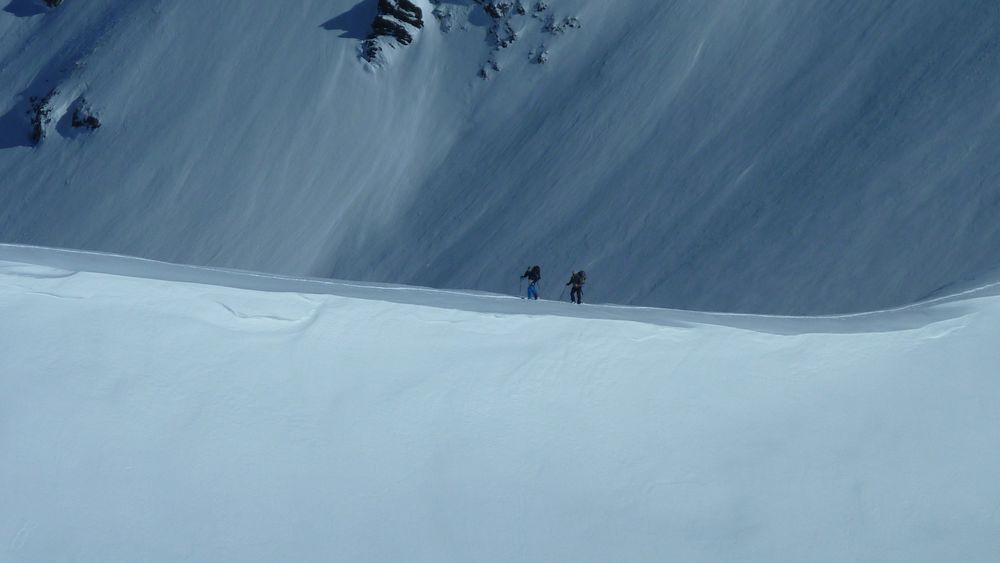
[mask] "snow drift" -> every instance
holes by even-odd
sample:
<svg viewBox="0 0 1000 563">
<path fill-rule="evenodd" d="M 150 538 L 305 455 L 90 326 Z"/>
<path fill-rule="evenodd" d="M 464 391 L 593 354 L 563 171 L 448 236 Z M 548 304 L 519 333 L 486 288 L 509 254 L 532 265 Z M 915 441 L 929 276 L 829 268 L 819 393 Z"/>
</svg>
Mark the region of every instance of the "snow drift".
<svg viewBox="0 0 1000 563">
<path fill-rule="evenodd" d="M 602 301 L 716 310 L 797 313 L 851 312 L 909 303 L 997 268 L 1000 262 L 998 82 L 1000 7 L 992 0 L 837 3 L 790 0 L 683 2 L 548 0 L 546 12 L 505 10 L 502 22 L 473 0 L 418 1 L 423 24 L 408 46 L 385 42 L 377 68 L 359 57 L 377 11 L 375 0 L 196 2 L 192 0 L 71 0 L 52 10 L 33 0 L 4 0 L 0 18 L 0 241 L 117 252 L 185 263 L 321 276 L 510 292 L 524 266 L 540 262 L 550 283 L 582 267 L 590 273 L 591 296 Z M 47 136 L 32 148 L 31 99 L 50 96 Z M 97 130 L 72 127 L 72 113 L 83 106 L 102 123 Z"/>
<path fill-rule="evenodd" d="M 992 560 L 1000 548 L 1000 469 L 999 300 L 996 284 L 932 303 L 862 315 L 810 318 L 768 317 L 524 301 L 504 296 L 313 280 L 184 267 L 118 257 L 0 246 L 0 559 L 7 561 L 92 560 L 639 561 Z"/>
</svg>

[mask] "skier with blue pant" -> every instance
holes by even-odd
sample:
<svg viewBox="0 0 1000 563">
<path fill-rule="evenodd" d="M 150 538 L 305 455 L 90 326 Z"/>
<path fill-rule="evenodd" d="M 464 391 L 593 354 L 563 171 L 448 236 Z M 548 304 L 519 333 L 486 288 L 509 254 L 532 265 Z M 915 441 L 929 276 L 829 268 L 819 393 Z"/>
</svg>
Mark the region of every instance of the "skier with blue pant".
<svg viewBox="0 0 1000 563">
<path fill-rule="evenodd" d="M 527 298 L 537 300 L 538 298 L 537 282 L 541 279 L 540 268 L 538 265 L 534 265 L 526 270 L 526 271 L 521 277 L 521 279 L 527 278 L 530 282 L 527 291 Z"/>
</svg>

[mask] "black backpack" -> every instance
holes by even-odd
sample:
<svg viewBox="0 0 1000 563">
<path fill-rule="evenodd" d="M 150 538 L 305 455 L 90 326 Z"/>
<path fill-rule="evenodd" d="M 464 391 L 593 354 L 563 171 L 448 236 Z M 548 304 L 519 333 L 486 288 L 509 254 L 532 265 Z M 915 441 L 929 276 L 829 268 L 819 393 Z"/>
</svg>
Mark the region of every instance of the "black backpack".
<svg viewBox="0 0 1000 563">
<path fill-rule="evenodd" d="M 540 266 L 535 265 L 530 268 L 529 273 L 529 279 L 534 281 L 540 279 Z"/>
<path fill-rule="evenodd" d="M 586 283 L 586 272 L 582 270 L 578 272 L 578 279 L 580 284 L 582 284 Z"/>
</svg>

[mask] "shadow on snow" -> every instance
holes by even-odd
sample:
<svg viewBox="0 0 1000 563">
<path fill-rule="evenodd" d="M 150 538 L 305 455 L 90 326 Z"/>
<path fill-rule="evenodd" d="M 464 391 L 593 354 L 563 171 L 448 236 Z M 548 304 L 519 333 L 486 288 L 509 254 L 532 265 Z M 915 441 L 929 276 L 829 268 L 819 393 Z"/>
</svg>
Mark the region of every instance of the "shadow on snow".
<svg viewBox="0 0 1000 563">
<path fill-rule="evenodd" d="M 45 13 L 45 8 L 43 7 L 34 0 L 11 0 L 9 4 L 5 7 L 3 11 L 10 13 L 17 17 L 29 17 Z"/>
<path fill-rule="evenodd" d="M 363 0 L 348 11 L 327 21 L 319 27 L 331 31 L 344 31 L 339 37 L 344 38 L 362 40 L 368 37 L 371 28 L 371 24 L 377 13 L 377 0 Z"/>
</svg>

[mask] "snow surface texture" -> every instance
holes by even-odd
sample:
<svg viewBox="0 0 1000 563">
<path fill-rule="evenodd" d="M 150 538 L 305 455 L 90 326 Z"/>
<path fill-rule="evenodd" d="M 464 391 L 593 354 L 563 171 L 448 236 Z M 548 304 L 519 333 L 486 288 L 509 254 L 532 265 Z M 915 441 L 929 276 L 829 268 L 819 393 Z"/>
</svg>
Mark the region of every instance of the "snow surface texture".
<svg viewBox="0 0 1000 563">
<path fill-rule="evenodd" d="M 1000 361 L 1000 297 L 992 286 L 933 303 L 864 315 L 817 318 L 766 317 L 524 301 L 505 296 L 309 280 L 185 267 L 117 257 L 0 246 L 0 553 L 2 561 L 92 560 L 313 561 L 991 561 L 1000 550 L 1000 387 L 995 374 Z"/>
<path fill-rule="evenodd" d="M 860 311 L 912 302 L 1000 266 L 1000 107 L 994 92 L 1000 91 L 1000 4 L 993 0 L 950 2 L 935 0 L 843 2 L 788 0 L 727 1 L 547 0 L 552 21 L 579 23 L 554 34 L 546 18 L 516 15 L 506 19 L 518 40 L 499 49 L 493 19 L 473 0 L 417 1 L 426 23 L 410 46 L 384 44 L 386 64 L 376 69 L 358 57 L 376 11 L 375 0 L 258 1 L 70 0 L 51 10 L 32 0 L 0 0 L 0 241 L 102 250 L 178 262 L 319 276 L 510 292 L 527 264 L 543 265 L 543 296 L 554 297 L 572 269 L 588 270 L 590 300 L 714 310 L 803 313 Z M 37 148 L 30 146 L 29 100 L 54 90 L 48 135 Z M 83 97 L 103 126 L 94 132 L 67 125 Z"/>
</svg>

